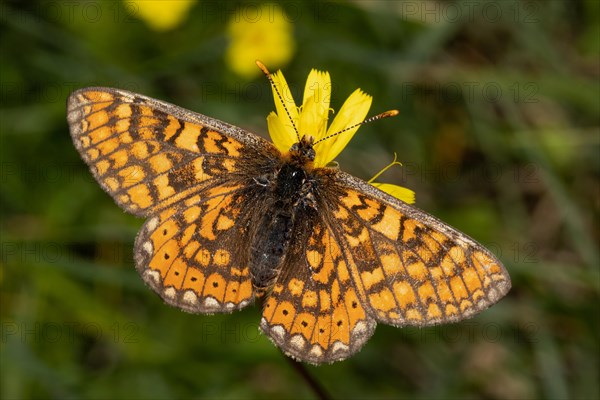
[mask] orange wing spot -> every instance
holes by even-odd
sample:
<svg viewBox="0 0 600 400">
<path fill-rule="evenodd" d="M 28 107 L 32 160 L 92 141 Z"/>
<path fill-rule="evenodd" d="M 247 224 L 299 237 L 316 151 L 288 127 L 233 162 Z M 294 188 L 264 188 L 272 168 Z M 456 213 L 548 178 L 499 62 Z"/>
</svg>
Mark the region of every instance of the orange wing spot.
<svg viewBox="0 0 600 400">
<path fill-rule="evenodd" d="M 333 263 L 323 263 L 322 266 L 321 270 L 317 273 L 312 275 L 312 279 L 318 282 L 326 284 L 330 281 L 330 278 L 334 271 L 334 267 Z"/>
<path fill-rule="evenodd" d="M 129 132 L 128 131 L 130 127 L 131 123 L 130 119 L 120 119 L 122 120 L 117 120 L 114 126 L 114 130 L 118 133 L 122 133 L 120 139 L 122 143 L 130 143 L 133 141 Z"/>
<path fill-rule="evenodd" d="M 469 296 L 460 276 L 456 276 L 450 280 L 450 284 L 455 297 L 458 302 L 462 299 L 467 299 Z"/>
<path fill-rule="evenodd" d="M 87 151 L 87 155 L 90 160 L 94 160 L 98 158 L 100 154 L 99 150 L 95 148 L 93 148 Z"/>
<path fill-rule="evenodd" d="M 141 208 L 146 208 L 151 206 L 154 202 L 150 195 L 150 191 L 146 185 L 138 185 L 133 187 L 127 191 L 132 202 L 136 204 Z"/>
<path fill-rule="evenodd" d="M 382 217 L 380 221 L 372 225 L 373 229 L 381 233 L 390 239 L 395 241 L 398 240 L 400 229 L 400 223 L 402 214 L 390 206 L 385 206 Z"/>
<path fill-rule="evenodd" d="M 218 266 L 225 266 L 229 265 L 230 261 L 230 257 L 231 255 L 229 251 L 222 249 L 218 249 L 215 253 L 213 258 L 213 262 Z"/>
<path fill-rule="evenodd" d="M 429 269 L 430 274 L 432 278 L 432 279 L 437 280 L 442 279 L 445 277 L 441 268 L 436 266 Z"/>
<path fill-rule="evenodd" d="M 295 320 L 290 332 L 292 335 L 298 333 L 302 334 L 306 339 L 311 338 L 315 325 L 316 321 L 316 317 L 309 313 L 304 312 L 302 313 L 298 313 Z"/>
<path fill-rule="evenodd" d="M 346 234 L 346 238 L 351 247 L 357 247 L 362 245 L 368 241 L 369 241 L 369 237 L 368 230 L 364 227 L 363 226 L 360 232 L 357 236 L 353 236 L 348 234 Z"/>
<path fill-rule="evenodd" d="M 430 303 L 428 307 L 427 313 L 427 317 L 430 321 L 431 320 L 437 319 L 442 317 L 442 313 L 438 305 L 434 303 Z"/>
<path fill-rule="evenodd" d="M 227 283 L 223 277 L 223 276 L 217 273 L 214 273 L 207 277 L 204 287 L 203 297 L 211 296 L 220 302 L 222 302 L 225 296 L 225 292 L 227 285 Z"/>
<path fill-rule="evenodd" d="M 456 306 L 452 304 L 447 304 L 445 308 L 445 312 L 447 316 L 457 316 L 458 314 L 458 310 Z"/>
<path fill-rule="evenodd" d="M 126 103 L 122 103 L 117 106 L 115 110 L 115 114 L 118 118 L 123 119 L 128 118 L 132 116 L 132 111 L 130 105 Z"/>
<path fill-rule="evenodd" d="M 114 192 L 118 190 L 120 186 L 118 180 L 113 177 L 107 177 L 104 181 L 105 185 L 112 191 Z"/>
<path fill-rule="evenodd" d="M 145 173 L 142 167 L 138 165 L 134 165 L 123 169 L 118 172 L 118 174 L 122 179 L 124 189 L 125 188 L 132 186 L 141 182 L 145 177 Z"/>
<path fill-rule="evenodd" d="M 342 303 L 336 307 L 332 315 L 332 322 L 331 337 L 332 341 L 338 340 L 346 344 L 350 344 L 350 327 L 349 323 L 348 314 L 345 305 Z"/>
<path fill-rule="evenodd" d="M 187 244 L 191 239 L 194 233 L 196 228 L 195 224 L 194 224 L 187 226 L 185 229 L 181 239 L 181 242 Z"/>
<path fill-rule="evenodd" d="M 404 308 L 408 305 L 412 304 L 416 301 L 415 294 L 412 287 L 408 282 L 404 281 L 398 281 L 393 284 L 393 290 L 396 298 L 401 307 Z"/>
<path fill-rule="evenodd" d="M 422 236 L 422 239 L 425 245 L 425 249 L 430 253 L 430 257 L 434 257 L 442 248 L 442 247 L 431 235 L 427 234 L 426 234 Z"/>
<path fill-rule="evenodd" d="M 320 310 L 324 312 L 330 310 L 331 306 L 331 298 L 329 293 L 325 290 L 320 290 L 319 294 L 320 306 Z"/>
<path fill-rule="evenodd" d="M 163 282 L 164 286 L 173 286 L 177 289 L 180 289 L 182 286 L 184 278 L 186 274 L 187 269 L 187 265 L 181 258 L 177 258 L 170 266 L 166 276 Z"/>
<path fill-rule="evenodd" d="M 291 328 L 294 318 L 296 314 L 296 311 L 292 303 L 287 301 L 283 301 L 278 303 L 274 313 L 271 320 L 271 324 L 281 324 L 287 328 Z"/>
<path fill-rule="evenodd" d="M 349 288 L 344 294 L 344 298 L 349 317 L 350 326 L 355 326 L 358 321 L 364 320 L 366 316 L 364 309 L 360 303 L 354 290 Z"/>
<path fill-rule="evenodd" d="M 229 281 L 226 288 L 224 302 L 230 302 L 235 304 L 239 303 L 239 289 L 240 283 L 237 281 Z"/>
<path fill-rule="evenodd" d="M 206 249 L 200 249 L 196 254 L 195 259 L 200 265 L 205 267 L 209 265 L 211 260 L 211 256 L 210 252 Z"/>
<path fill-rule="evenodd" d="M 180 249 L 178 244 L 176 240 L 172 239 L 166 243 L 159 249 L 155 249 L 155 254 L 150 261 L 149 265 L 151 269 L 159 270 L 164 280 L 167 273 L 169 267 L 173 262 L 173 261 L 178 255 Z"/>
<path fill-rule="evenodd" d="M 334 280 L 331 286 L 331 295 L 332 303 L 334 304 L 338 304 L 340 299 L 340 289 L 339 284 L 337 280 Z"/>
<path fill-rule="evenodd" d="M 407 320 L 418 321 L 422 321 L 423 317 L 420 312 L 416 309 L 414 308 L 412 308 L 406 311 L 406 318 Z"/>
<path fill-rule="evenodd" d="M 165 221 L 171 217 L 177 212 L 176 208 L 172 207 L 166 209 L 161 212 L 159 218 L 161 221 Z"/>
<path fill-rule="evenodd" d="M 149 155 L 148 148 L 148 144 L 145 142 L 140 142 L 135 142 L 131 147 L 131 153 L 138 159 L 144 159 L 148 157 Z"/>
<path fill-rule="evenodd" d="M 204 157 L 202 156 L 203 157 L 198 157 L 193 160 L 191 164 L 193 168 L 194 173 L 194 177 L 198 182 L 202 182 L 208 179 L 212 178 L 213 177 L 205 172 L 203 167 Z"/>
<path fill-rule="evenodd" d="M 470 292 L 474 292 L 477 289 L 481 288 L 481 282 L 477 273 L 474 268 L 467 268 L 463 271 L 462 276 L 464 281 L 467 287 L 467 288 Z"/>
<path fill-rule="evenodd" d="M 338 207 L 336 211 L 333 213 L 335 218 L 339 220 L 345 220 L 348 218 L 349 214 L 346 208 L 342 207 Z"/>
<path fill-rule="evenodd" d="M 456 272 L 455 267 L 455 263 L 453 259 L 450 255 L 450 253 L 447 253 L 443 258 L 442 262 L 441 263 L 441 267 L 444 272 L 445 275 L 450 277 L 451 276 L 455 275 Z"/>
<path fill-rule="evenodd" d="M 411 239 L 417 239 L 417 236 L 414 229 L 418 228 L 422 229 L 424 226 L 420 223 L 413 219 L 408 219 L 404 221 L 403 228 L 404 228 L 402 238 L 403 241 L 406 242 Z"/>
<path fill-rule="evenodd" d="M 189 267 L 185 276 L 185 280 L 182 286 L 185 290 L 189 288 L 194 290 L 197 294 L 201 294 L 204 285 L 205 279 L 205 275 L 196 268 L 192 267 Z"/>
<path fill-rule="evenodd" d="M 316 307 L 318 298 L 316 292 L 311 290 L 306 290 L 302 298 L 302 307 L 305 308 L 312 308 Z"/>
<path fill-rule="evenodd" d="M 150 127 L 159 125 L 161 121 L 157 118 L 153 116 L 142 116 L 139 121 L 140 127 Z"/>
<path fill-rule="evenodd" d="M 154 115 L 154 113 L 151 108 L 147 107 L 149 106 L 142 105 L 137 106 L 139 107 L 140 114 L 143 116 L 150 116 Z"/>
<path fill-rule="evenodd" d="M 225 215 L 220 215 L 217 221 L 216 229 L 221 230 L 221 231 L 229 229 L 235 225 L 235 221 Z"/>
<path fill-rule="evenodd" d="M 252 287 L 251 281 L 248 279 L 242 282 L 239 287 L 239 299 L 249 299 L 252 295 L 253 290 Z"/>
<path fill-rule="evenodd" d="M 337 264 L 337 275 L 338 279 L 342 282 L 346 282 L 349 278 L 349 272 L 345 261 L 344 260 L 340 260 Z"/>
<path fill-rule="evenodd" d="M 171 161 L 166 154 L 160 153 L 148 159 L 148 162 L 155 173 L 159 174 L 167 171 L 171 169 L 173 165 Z"/>
<path fill-rule="evenodd" d="M 389 253 L 383 254 L 380 257 L 381 263 L 383 266 L 384 271 L 387 276 L 395 276 L 402 272 L 401 267 L 401 262 L 400 258 L 398 254 L 395 250 L 391 249 Z"/>
<path fill-rule="evenodd" d="M 198 220 L 200 213 L 200 207 L 196 206 L 192 207 L 190 207 L 183 212 L 183 214 L 184 218 L 187 223 L 192 223 Z"/>
<path fill-rule="evenodd" d="M 176 139 L 175 143 L 177 147 L 189 150 L 196 152 L 200 152 L 197 144 L 200 133 L 201 127 L 195 124 L 184 122 L 184 128 Z"/>
<path fill-rule="evenodd" d="M 293 280 L 292 278 L 288 284 L 288 288 L 292 296 L 298 296 L 302 295 L 303 290 L 304 286 L 304 282 L 300 280 L 294 278 Z"/>
<path fill-rule="evenodd" d="M 119 139 L 115 138 L 111 138 L 100 143 L 96 146 L 102 155 L 106 155 L 112 152 L 116 149 L 117 149 L 120 144 Z"/>
<path fill-rule="evenodd" d="M 369 222 L 373 219 L 379 215 L 378 207 L 378 203 L 367 197 L 364 201 L 367 207 L 365 208 L 357 208 L 356 212 L 360 218 L 367 222 Z"/>
<path fill-rule="evenodd" d="M 89 147 L 89 146 L 91 142 L 90 137 L 86 136 L 82 136 L 78 138 L 80 139 L 79 140 L 82 146 L 82 147 L 86 148 Z"/>
<path fill-rule="evenodd" d="M 108 113 L 103 110 L 87 115 L 86 119 L 88 123 L 88 130 L 92 131 L 98 128 L 107 124 L 110 118 Z"/>
<path fill-rule="evenodd" d="M 157 249 L 174 236 L 179 230 L 179 226 L 175 220 L 171 219 L 166 219 L 160 226 L 160 227 L 153 232 L 150 237 L 152 241 L 154 248 Z"/>
<path fill-rule="evenodd" d="M 429 302 L 429 300 L 436 301 L 437 301 L 437 296 L 434 289 L 433 285 L 429 282 L 424 282 L 418 289 L 418 294 L 420 298 L 421 302 L 425 304 Z"/>
<path fill-rule="evenodd" d="M 200 246 L 200 244 L 198 241 L 192 240 L 185 247 L 183 252 L 184 254 L 187 259 L 191 259 L 194 255 Z M 195 229 L 195 224 L 194 227 Z"/>
<path fill-rule="evenodd" d="M 436 282 L 437 293 L 439 298 L 442 303 L 453 303 L 455 302 L 454 297 L 450 288 L 445 280 L 440 280 Z"/>
<path fill-rule="evenodd" d="M 269 321 L 271 321 L 277 305 L 277 302 L 274 297 L 268 297 L 264 305 L 262 313 L 265 318 Z"/>
<path fill-rule="evenodd" d="M 383 281 L 384 277 L 382 268 L 377 268 L 371 271 L 365 271 L 361 273 L 361 279 L 364 286 L 366 290 L 369 290 L 372 286 L 377 284 Z"/>
<path fill-rule="evenodd" d="M 475 251 L 472 256 L 473 263 L 477 266 L 477 268 L 483 275 L 494 274 L 501 274 L 502 272 L 498 264 L 491 258 L 485 254 L 479 251 Z"/>
<path fill-rule="evenodd" d="M 322 253 L 318 251 L 314 250 L 308 250 L 306 253 L 306 258 L 308 262 L 312 269 L 318 269 L 321 264 L 323 257 Z"/>
<path fill-rule="evenodd" d="M 90 131 L 88 135 L 91 140 L 92 143 L 95 144 L 107 139 L 113 134 L 113 129 L 109 126 L 103 126 L 93 131 Z"/>
<path fill-rule="evenodd" d="M 119 169 L 125 166 L 128 160 L 128 155 L 127 151 L 123 150 L 119 150 L 111 154 L 109 157 L 113 162 L 113 168 L 118 169 Z"/>
<path fill-rule="evenodd" d="M 324 349 L 328 349 L 330 341 L 331 333 L 331 314 L 328 314 L 323 315 L 319 315 L 316 322 L 316 326 L 313 333 L 311 340 L 312 343 L 317 343 Z"/>
<path fill-rule="evenodd" d="M 236 142 L 229 138 L 226 142 L 223 143 L 223 147 L 225 147 L 228 155 L 233 157 L 237 157 L 240 155 L 240 151 L 242 147 L 240 143 Z"/>
<path fill-rule="evenodd" d="M 130 200 L 129 196 L 125 194 L 121 194 L 123 195 L 119 195 L 118 200 L 122 203 L 128 203 Z"/>
<path fill-rule="evenodd" d="M 385 288 L 377 293 L 373 293 L 369 295 L 369 299 L 371 306 L 377 310 L 385 312 L 395 308 L 397 306 L 396 301 L 392 293 L 389 289 Z"/>
<path fill-rule="evenodd" d="M 485 293 L 480 289 L 476 289 L 478 290 L 473 291 L 471 297 L 475 303 L 480 299 L 483 297 L 485 297 Z"/>
<path fill-rule="evenodd" d="M 168 124 L 164 131 L 164 141 L 168 141 L 178 130 L 181 126 L 179 120 L 170 115 L 167 115 Z"/>
<path fill-rule="evenodd" d="M 110 167 L 110 162 L 106 160 L 102 160 L 95 164 L 95 166 L 97 174 L 101 176 L 105 174 L 108 170 Z"/>
<path fill-rule="evenodd" d="M 162 200 L 170 198 L 176 194 L 175 190 L 170 184 L 169 179 L 167 175 L 161 175 L 153 180 L 153 185 L 154 185 L 159 196 L 159 199 Z"/>
<path fill-rule="evenodd" d="M 465 311 L 473 306 L 473 303 L 469 300 L 463 300 L 460 304 L 461 313 L 462 312 L 464 313 Z"/>
<path fill-rule="evenodd" d="M 356 191 L 347 191 L 345 196 L 342 196 L 340 199 L 341 203 L 343 204 L 349 209 L 353 206 L 362 204 L 360 200 Z"/>
<path fill-rule="evenodd" d="M 415 262 L 411 264 L 406 267 L 407 269 L 408 274 L 414 279 L 421 281 L 425 281 L 428 277 L 428 272 L 426 267 L 424 263 L 420 260 L 416 260 Z"/>
<path fill-rule="evenodd" d="M 282 284 L 278 283 L 273 288 L 272 293 L 275 294 L 279 294 L 283 291 L 284 287 Z"/>
<path fill-rule="evenodd" d="M 195 195 L 183 201 L 186 207 L 190 207 L 191 206 L 199 203 L 200 201 L 200 197 L 199 195 Z"/>
<path fill-rule="evenodd" d="M 110 93 L 105 91 L 86 91 L 82 96 L 84 100 L 85 99 L 89 100 L 90 103 L 107 102 L 111 102 L 114 100 L 114 96 Z"/>
</svg>

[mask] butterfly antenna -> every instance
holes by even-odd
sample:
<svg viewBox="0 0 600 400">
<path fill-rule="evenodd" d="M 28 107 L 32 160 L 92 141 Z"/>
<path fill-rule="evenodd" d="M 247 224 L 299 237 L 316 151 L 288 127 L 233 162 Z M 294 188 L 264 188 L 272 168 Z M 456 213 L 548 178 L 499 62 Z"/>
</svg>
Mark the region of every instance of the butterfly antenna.
<svg viewBox="0 0 600 400">
<path fill-rule="evenodd" d="M 381 119 L 395 116 L 399 114 L 399 110 L 389 110 L 374 116 L 368 118 L 359 123 L 355 124 L 337 132 L 322 138 L 313 143 L 313 146 L 320 142 L 329 139 L 342 133 L 364 124 L 369 123 Z"/>
<path fill-rule="evenodd" d="M 265 75 L 274 89 L 292 125 L 297 137 L 298 141 L 301 139 L 298 131 L 289 111 L 286 106 L 282 96 L 277 87 L 272 77 L 270 72 L 264 64 L 258 60 L 255 60 L 257 65 Z"/>
</svg>

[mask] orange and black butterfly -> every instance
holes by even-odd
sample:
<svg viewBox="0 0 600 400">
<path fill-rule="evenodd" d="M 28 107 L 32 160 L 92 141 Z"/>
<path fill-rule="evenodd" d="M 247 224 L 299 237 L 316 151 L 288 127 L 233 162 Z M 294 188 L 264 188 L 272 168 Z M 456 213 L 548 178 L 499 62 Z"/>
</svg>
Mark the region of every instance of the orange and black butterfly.
<svg viewBox="0 0 600 400">
<path fill-rule="evenodd" d="M 441 221 L 336 168 L 314 166 L 315 151 L 310 136 L 304 136 L 286 152 L 281 152 L 270 142 L 242 129 L 161 101 L 119 89 L 91 87 L 76 91 L 68 98 L 68 120 L 74 144 L 100 184 L 125 211 L 147 219 L 135 241 L 135 265 L 142 278 L 167 303 L 188 312 L 207 314 L 240 310 L 260 298 L 263 307 L 260 328 L 283 352 L 296 359 L 315 364 L 342 360 L 357 352 L 374 332 L 377 322 L 398 326 L 425 326 L 462 320 L 484 310 L 504 296 L 510 288 L 510 278 L 501 263 L 486 248 Z"/>
</svg>

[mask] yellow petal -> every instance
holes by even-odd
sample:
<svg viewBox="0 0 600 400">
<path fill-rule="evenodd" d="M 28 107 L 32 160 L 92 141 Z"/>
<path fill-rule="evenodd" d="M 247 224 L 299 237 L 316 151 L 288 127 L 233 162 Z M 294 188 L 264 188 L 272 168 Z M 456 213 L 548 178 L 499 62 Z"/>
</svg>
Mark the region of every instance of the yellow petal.
<svg viewBox="0 0 600 400">
<path fill-rule="evenodd" d="M 393 196 L 406 203 L 410 204 L 414 204 L 415 200 L 415 195 L 414 191 L 397 185 L 385 183 L 372 183 L 372 185 L 385 192 Z"/>
<path fill-rule="evenodd" d="M 341 108 L 327 131 L 326 135 L 330 135 L 342 131 L 347 128 L 363 121 L 366 117 L 372 102 L 372 97 L 363 92 L 357 88 L 346 101 Z M 315 167 L 324 166 L 335 158 L 345 147 L 351 139 L 358 128 L 357 126 L 340 134 L 315 145 L 316 156 L 315 163 Z"/>
<path fill-rule="evenodd" d="M 271 112 L 267 117 L 267 121 L 268 129 L 271 139 L 279 151 L 284 152 L 288 152 L 290 148 L 296 141 L 295 136 L 291 136 L 289 133 L 289 129 L 284 125 L 281 118 L 279 118 L 275 112 Z"/>
<path fill-rule="evenodd" d="M 306 130 L 305 134 L 310 134 L 317 140 L 325 136 L 329 114 L 331 94 L 331 81 L 329 73 L 312 69 L 308 76 L 304 91 L 303 102 L 303 107 L 301 115 L 301 121 L 308 119 L 313 122 L 309 125 L 302 125 Z"/>
</svg>

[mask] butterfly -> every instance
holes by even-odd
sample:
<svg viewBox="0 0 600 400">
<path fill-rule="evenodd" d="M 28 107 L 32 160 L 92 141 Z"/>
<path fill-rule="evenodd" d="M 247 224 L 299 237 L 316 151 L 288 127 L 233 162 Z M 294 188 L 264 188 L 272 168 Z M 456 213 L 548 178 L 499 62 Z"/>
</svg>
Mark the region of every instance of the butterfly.
<svg viewBox="0 0 600 400">
<path fill-rule="evenodd" d="M 145 283 L 170 305 L 191 313 L 209 314 L 237 311 L 258 300 L 262 303 L 261 331 L 289 357 L 313 364 L 329 363 L 345 359 L 358 351 L 373 334 L 378 322 L 395 326 L 423 326 L 460 321 L 488 308 L 507 293 L 511 285 L 508 273 L 494 255 L 472 239 L 434 217 L 335 167 L 314 167 L 314 142 L 309 134 L 304 135 L 285 152 L 279 151 L 272 143 L 248 131 L 162 101 L 120 89 L 91 87 L 74 91 L 68 99 L 67 116 L 73 143 L 103 189 L 126 211 L 146 220 L 135 240 L 135 266 Z"/>
</svg>

